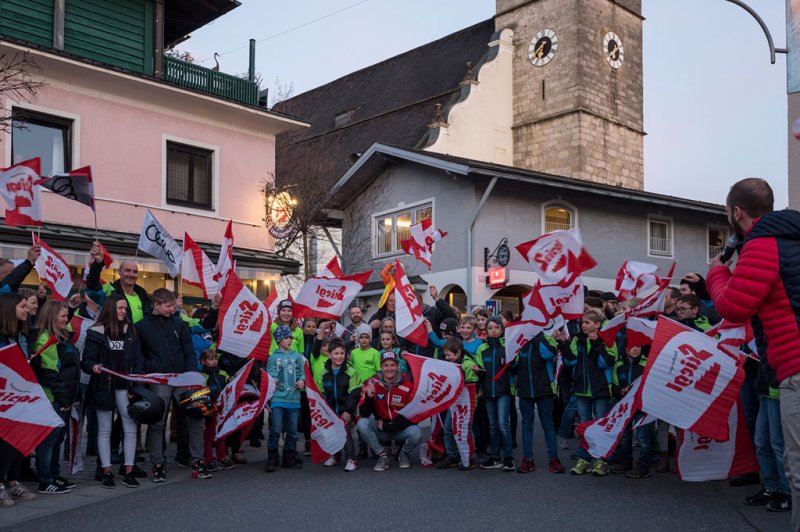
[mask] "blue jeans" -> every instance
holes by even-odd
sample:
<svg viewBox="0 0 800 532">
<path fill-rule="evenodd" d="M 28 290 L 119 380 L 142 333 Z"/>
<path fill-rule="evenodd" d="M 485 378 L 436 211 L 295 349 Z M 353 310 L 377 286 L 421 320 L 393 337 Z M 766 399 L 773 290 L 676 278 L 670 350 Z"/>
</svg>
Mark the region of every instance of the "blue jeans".
<svg viewBox="0 0 800 532">
<path fill-rule="evenodd" d="M 745 376 L 740 392 L 740 398 L 744 412 L 747 428 L 751 441 L 755 446 L 756 419 L 759 411 L 760 399 L 756 392 L 756 384 L 757 378 Z"/>
<path fill-rule="evenodd" d="M 501 455 L 501 444 L 502 446 L 502 458 L 513 457 L 512 442 L 510 427 L 510 413 L 511 395 L 505 395 L 497 397 L 486 397 L 486 406 L 489 424 L 491 455 L 493 459 L 500 459 Z"/>
<path fill-rule="evenodd" d="M 53 406 L 60 418 L 65 422 L 65 426 L 59 428 L 55 428 L 35 449 L 36 459 L 36 471 L 41 485 L 47 485 L 53 482 L 60 474 L 59 460 L 61 452 L 61 446 L 64 440 L 68 421 L 69 411 L 65 412 L 59 411 L 54 403 Z"/>
<path fill-rule="evenodd" d="M 759 396 L 760 405 L 756 422 L 755 445 L 763 486 L 768 491 L 777 491 L 787 494 L 791 494 L 790 487 L 785 472 L 783 460 L 784 448 L 784 441 L 780 413 L 780 400 Z"/>
<path fill-rule="evenodd" d="M 298 422 L 300 414 L 300 409 L 298 404 L 298 408 L 291 408 L 275 407 L 270 410 L 269 421 L 269 434 L 267 446 L 269 450 L 277 450 L 281 433 L 285 433 L 284 447 L 284 454 L 288 451 L 297 453 L 298 427 Z"/>
<path fill-rule="evenodd" d="M 637 439 L 640 445 L 639 457 L 637 462 L 640 466 L 647 467 L 652 463 L 651 436 L 652 424 L 648 424 L 635 429 Z M 626 428 L 618 445 L 619 457 L 620 461 L 627 463 L 632 462 L 633 456 L 633 431 L 632 424 L 645 415 L 639 411 L 634 416 Z"/>
<path fill-rule="evenodd" d="M 523 455 L 530 460 L 534 459 L 533 451 L 535 410 L 538 406 L 540 423 L 543 430 L 549 458 L 557 458 L 557 452 L 556 435 L 553 420 L 553 407 L 554 401 L 553 397 L 529 398 L 519 397 L 519 407 L 522 418 L 522 437 Z"/>
<path fill-rule="evenodd" d="M 372 418 L 360 418 L 357 424 L 357 429 L 360 439 L 364 440 L 376 456 L 384 453 L 384 445 L 394 441 L 402 442 L 401 451 L 408 455 L 422 440 L 422 433 L 420 429 L 417 425 L 411 425 L 402 430 L 396 431 L 383 431 L 378 429 L 376 425 L 376 420 Z"/>
<path fill-rule="evenodd" d="M 579 396 L 575 396 L 577 412 L 581 423 L 602 417 L 609 411 L 610 402 L 610 398 L 596 398 Z M 591 458 L 587 450 L 580 446 L 576 454 L 580 459 L 590 460 Z"/>
<path fill-rule="evenodd" d="M 577 413 L 576 400 L 576 395 L 570 395 L 569 399 L 564 409 L 561 422 L 559 429 L 558 436 L 567 439 L 572 432 L 574 427 L 574 419 Z"/>
</svg>

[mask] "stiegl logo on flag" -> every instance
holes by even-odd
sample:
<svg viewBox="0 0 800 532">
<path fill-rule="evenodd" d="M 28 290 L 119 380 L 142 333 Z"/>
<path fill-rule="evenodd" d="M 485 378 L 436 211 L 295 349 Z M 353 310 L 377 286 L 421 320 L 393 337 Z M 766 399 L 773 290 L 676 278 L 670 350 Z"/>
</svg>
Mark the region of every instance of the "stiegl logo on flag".
<svg viewBox="0 0 800 532">
<path fill-rule="evenodd" d="M 262 307 L 257 303 L 246 301 L 241 301 L 237 307 L 238 311 L 235 314 L 235 319 L 236 325 L 233 333 L 241 335 L 249 331 L 252 332 L 260 333 L 264 326 L 265 317 Z"/>
</svg>

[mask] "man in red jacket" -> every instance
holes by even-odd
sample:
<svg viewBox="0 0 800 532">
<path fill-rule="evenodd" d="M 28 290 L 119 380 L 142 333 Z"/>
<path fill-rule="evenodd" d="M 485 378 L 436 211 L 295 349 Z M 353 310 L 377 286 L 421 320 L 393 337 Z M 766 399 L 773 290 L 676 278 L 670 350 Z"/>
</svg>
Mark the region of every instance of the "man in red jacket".
<svg viewBox="0 0 800 532">
<path fill-rule="evenodd" d="M 785 447 L 784 452 L 787 471 L 793 494 L 792 530 L 800 530 L 800 414 L 800 212 L 791 210 L 773 211 L 773 193 L 768 183 L 762 179 L 748 178 L 733 184 L 726 200 L 726 209 L 729 221 L 741 243 L 738 261 L 733 271 L 717 257 L 713 259 L 707 275 L 707 288 L 719 314 L 729 322 L 742 323 L 751 318 L 760 357 L 766 356 L 769 365 L 776 370 L 780 388 L 780 405 Z"/>
</svg>

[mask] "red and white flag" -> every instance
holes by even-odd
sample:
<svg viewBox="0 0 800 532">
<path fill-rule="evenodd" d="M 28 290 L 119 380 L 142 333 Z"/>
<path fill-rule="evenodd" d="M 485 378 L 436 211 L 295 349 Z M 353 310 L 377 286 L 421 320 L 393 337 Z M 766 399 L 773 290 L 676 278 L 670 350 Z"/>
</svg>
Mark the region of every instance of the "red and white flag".
<svg viewBox="0 0 800 532">
<path fill-rule="evenodd" d="M 214 265 L 205 253 L 195 242 L 188 233 L 185 233 L 183 244 L 183 261 L 181 265 L 181 282 L 197 287 L 203 290 L 204 298 L 211 298 L 219 292 L 219 287 L 215 277 Z"/>
<path fill-rule="evenodd" d="M 25 356 L 17 344 L 11 344 L 0 349 L 0 433 L 3 439 L 13 446 L 24 456 L 28 456 L 50 433 L 53 429 L 64 426 L 64 422 L 55 410 L 35 376 Z"/>
<path fill-rule="evenodd" d="M 573 319 L 579 319 L 583 316 L 584 308 L 584 294 L 582 278 L 578 273 L 573 275 L 556 284 L 548 285 L 542 285 L 539 281 L 532 292 L 537 295 L 533 296 L 541 299 L 550 316 L 554 317 L 560 315 L 568 320 Z"/>
<path fill-rule="evenodd" d="M 345 423 L 326 402 L 324 397 L 317 388 L 309 365 L 305 363 L 305 383 L 309 406 L 311 425 L 310 433 L 312 440 L 312 462 L 316 464 L 322 462 L 332 455 L 342 450 L 345 444 L 347 435 Z"/>
<path fill-rule="evenodd" d="M 627 346 L 631 347 L 651 345 L 653 342 L 658 321 L 646 318 L 630 317 L 627 322 L 626 332 L 627 340 Z"/>
<path fill-rule="evenodd" d="M 735 324 L 723 319 L 706 331 L 707 335 L 713 337 L 718 336 L 718 345 L 726 345 L 738 348 L 745 344 L 749 344 L 754 338 L 752 327 L 749 321 L 744 324 Z"/>
<path fill-rule="evenodd" d="M 413 377 L 413 389 L 414 395 L 411 401 L 397 412 L 414 423 L 418 423 L 447 409 L 457 400 L 464 383 L 464 377 L 459 365 L 450 362 L 404 353 L 403 357 L 409 367 Z"/>
<path fill-rule="evenodd" d="M 88 206 L 95 211 L 95 196 L 90 166 L 86 166 L 66 173 L 55 174 L 51 177 L 43 179 L 40 183 L 41 186 L 61 196 Z"/>
<path fill-rule="evenodd" d="M 422 347 L 427 346 L 428 338 L 421 307 L 414 290 L 408 279 L 400 262 L 395 259 L 395 266 L 394 277 L 395 285 L 394 289 L 396 306 L 395 321 L 396 334 Z"/>
<path fill-rule="evenodd" d="M 505 339 L 505 360 L 504 364 L 507 365 L 514 361 L 518 353 L 524 345 L 545 329 L 544 328 L 546 324 L 537 323 L 533 321 L 519 321 L 506 324 L 504 335 Z"/>
<path fill-rule="evenodd" d="M 611 455 L 621 439 L 627 426 L 635 414 L 640 408 L 641 399 L 639 393 L 642 378 L 637 378 L 632 384 L 627 394 L 603 417 L 581 423 L 576 429 L 581 438 L 581 446 L 586 449 L 591 456 L 601 459 L 607 458 Z"/>
<path fill-rule="evenodd" d="M 451 418 L 453 435 L 460 455 L 462 465 L 466 467 L 470 466 L 470 457 L 473 455 L 474 447 L 472 436 L 470 429 L 474 412 L 476 389 L 476 385 L 473 383 L 464 385 L 455 402 L 451 405 L 449 410 Z"/>
<path fill-rule="evenodd" d="M 244 390 L 255 359 L 250 359 L 230 380 L 223 389 L 217 399 L 216 404 L 218 411 L 216 417 L 215 440 L 219 440 L 219 429 L 223 426 L 225 421 L 229 418 L 239 402 Z"/>
<path fill-rule="evenodd" d="M 82 354 L 84 349 L 88 329 L 95 323 L 95 320 L 82 317 L 74 314 L 70 321 L 70 326 L 72 330 L 72 335 L 71 340 L 78 352 Z"/>
<path fill-rule="evenodd" d="M 617 274 L 615 288 L 618 292 L 618 299 L 622 301 L 638 296 L 658 286 L 659 279 L 656 273 L 659 267 L 653 264 L 636 261 L 628 260 L 622 266 Z"/>
<path fill-rule="evenodd" d="M 51 248 L 42 240 L 33 235 L 33 242 L 41 245 L 41 253 L 35 264 L 38 276 L 52 290 L 54 299 L 64 301 L 68 296 L 73 286 L 73 282 L 68 264 Z"/>
<path fill-rule="evenodd" d="M 630 343 L 631 339 L 630 334 L 628 340 L 630 346 L 639 345 L 650 345 L 654 336 L 655 323 L 645 318 L 654 317 L 663 312 L 669 282 L 669 278 L 661 279 L 657 290 L 643 299 L 636 307 L 624 313 L 619 314 L 604 324 L 598 334 L 606 345 L 610 346 L 614 344 L 619 333 L 626 324 L 632 329 L 633 343 Z M 670 276 L 675 267 L 675 262 L 670 270 Z"/>
<path fill-rule="evenodd" d="M 660 315 L 654 341 L 642 379 L 642 410 L 674 426 L 722 441 L 728 438 L 727 420 L 744 378 L 742 366 L 745 359 L 729 355 L 718 347 L 716 340 Z"/>
<path fill-rule="evenodd" d="M 324 270 L 320 274 L 321 277 L 336 278 L 336 279 L 341 278 L 344 276 L 337 256 L 334 256 L 327 264 Z"/>
<path fill-rule="evenodd" d="M 213 276 L 214 280 L 220 285 L 224 284 L 226 275 L 234 268 L 233 251 L 234 239 L 232 231 L 232 220 L 229 220 L 225 232 L 219 258 Z"/>
<path fill-rule="evenodd" d="M 427 265 L 430 271 L 434 243 L 442 239 L 447 233 L 437 229 L 433 230 L 431 219 L 426 219 L 421 222 L 410 227 L 409 232 L 411 238 L 407 239 L 401 240 L 401 248 L 408 254 Z"/>
<path fill-rule="evenodd" d="M 543 284 L 556 284 L 592 268 L 597 264 L 584 247 L 579 229 L 575 228 L 567 231 L 556 231 L 544 235 L 531 241 L 520 244 L 516 248 L 529 264 L 533 267 L 533 271 L 538 274 Z"/>
<path fill-rule="evenodd" d="M 722 480 L 748 473 L 759 472 L 759 465 L 748 433 L 742 405 L 737 400 L 728 417 L 726 441 L 721 442 L 707 436 L 702 436 L 689 431 L 679 431 L 677 457 L 677 472 L 681 480 L 694 481 Z"/>
<path fill-rule="evenodd" d="M 420 465 L 425 468 L 434 466 L 433 457 L 433 453 L 445 453 L 443 441 L 443 424 L 439 415 L 430 417 L 431 427 L 431 434 L 428 441 L 420 444 Z"/>
<path fill-rule="evenodd" d="M 103 253 L 103 268 L 110 268 L 113 262 L 113 258 L 104 245 L 100 241 L 96 241 Z M 94 261 L 91 257 L 87 257 L 86 264 L 83 274 L 83 281 L 86 281 L 91 265 Z M 105 285 L 105 281 L 101 277 L 100 283 Z"/>
<path fill-rule="evenodd" d="M 346 312 L 350 303 L 358 294 L 369 279 L 372 270 L 357 274 L 334 279 L 323 277 L 312 277 L 307 279 L 294 300 L 293 309 L 294 316 L 311 317 L 317 317 L 334 320 L 338 319 L 342 314 Z"/>
<path fill-rule="evenodd" d="M 261 301 L 245 286 L 234 272 L 230 271 L 221 292 L 222 298 L 218 321 L 219 330 L 218 349 L 242 358 L 254 358 L 258 360 L 265 360 L 269 354 L 271 339 L 270 329 L 271 321 L 267 309 Z"/>
<path fill-rule="evenodd" d="M 114 371 L 106 367 L 100 367 L 101 371 L 125 380 L 147 384 L 157 384 L 183 388 L 203 388 L 206 384 L 206 380 L 203 374 L 196 371 L 192 371 L 181 373 L 160 373 L 138 374 L 127 374 Z"/>
<path fill-rule="evenodd" d="M 237 430 L 249 426 L 263 410 L 268 402 L 271 398 L 276 388 L 276 381 L 262 369 L 259 373 L 259 394 L 257 400 L 241 402 L 235 406 L 228 416 L 222 423 L 217 425 L 215 439 L 218 440 L 226 437 Z"/>
<path fill-rule="evenodd" d="M 5 199 L 7 206 L 5 213 L 5 224 L 9 226 L 40 226 L 42 222 L 41 217 L 41 191 L 38 185 L 42 182 L 40 174 L 40 158 L 37 157 L 0 170 L 0 194 Z"/>
</svg>

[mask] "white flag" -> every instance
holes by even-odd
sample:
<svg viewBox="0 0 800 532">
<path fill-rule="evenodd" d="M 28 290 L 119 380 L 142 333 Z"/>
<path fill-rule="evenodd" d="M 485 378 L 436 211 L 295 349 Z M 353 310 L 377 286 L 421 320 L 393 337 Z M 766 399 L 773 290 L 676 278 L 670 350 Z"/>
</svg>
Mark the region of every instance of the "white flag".
<svg viewBox="0 0 800 532">
<path fill-rule="evenodd" d="M 138 249 L 152 256 L 161 260 L 167 267 L 171 275 L 175 277 L 179 274 L 183 256 L 183 252 L 181 247 L 152 214 L 148 208 L 145 216 L 143 225 L 138 243 Z"/>
</svg>

